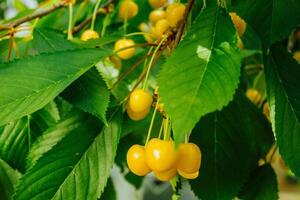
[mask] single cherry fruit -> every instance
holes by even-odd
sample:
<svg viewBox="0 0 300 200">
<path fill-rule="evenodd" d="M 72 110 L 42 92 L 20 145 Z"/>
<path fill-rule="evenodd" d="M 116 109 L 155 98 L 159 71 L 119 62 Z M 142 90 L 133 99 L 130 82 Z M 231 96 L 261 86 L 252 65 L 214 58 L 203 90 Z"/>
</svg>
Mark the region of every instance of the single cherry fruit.
<svg viewBox="0 0 300 200">
<path fill-rule="evenodd" d="M 129 59 L 134 55 L 135 51 L 135 48 L 130 46 L 134 46 L 135 44 L 135 42 L 133 40 L 129 39 L 121 39 L 117 41 L 116 42 L 114 48 L 115 51 L 117 51 L 117 55 L 122 59 L 127 60 L 125 59 Z M 130 47 L 132 48 L 127 48 Z"/>
<path fill-rule="evenodd" d="M 156 38 L 161 38 L 168 30 L 170 27 L 170 26 L 167 20 L 166 19 L 162 19 L 158 21 L 155 26 L 153 30 L 154 34 L 158 37 Z"/>
<path fill-rule="evenodd" d="M 148 165 L 153 171 L 157 172 L 161 172 L 169 170 L 172 168 L 174 168 L 177 160 L 177 153 L 175 149 L 175 145 L 173 141 L 166 141 L 155 138 L 156 139 L 152 139 L 146 144 L 145 148 L 146 152 L 146 161 Z"/>
<path fill-rule="evenodd" d="M 144 176 L 148 174 L 151 171 L 149 167 L 147 166 L 146 161 L 145 149 L 143 146 L 139 145 L 135 145 L 131 146 L 127 153 L 127 163 L 130 170 L 130 171 L 139 176 Z"/>
<path fill-rule="evenodd" d="M 179 175 L 183 177 L 183 178 L 190 179 L 196 179 L 199 175 L 199 171 L 192 173 L 187 173 L 183 171 L 179 170 L 177 170 Z"/>
<path fill-rule="evenodd" d="M 166 17 L 166 12 L 163 10 L 155 10 L 151 12 L 149 16 L 149 20 L 154 26 L 159 20 L 167 18 Z"/>
<path fill-rule="evenodd" d="M 130 119 L 135 120 L 133 121 L 138 121 L 144 119 L 148 114 L 150 110 L 150 107 L 147 109 L 141 112 L 133 112 L 130 107 L 131 106 L 127 106 L 127 113 Z"/>
<path fill-rule="evenodd" d="M 174 176 L 175 177 L 177 173 L 176 168 L 172 168 L 166 171 L 158 172 L 154 171 L 154 174 L 157 179 L 161 181 L 167 181 L 171 180 Z"/>
<path fill-rule="evenodd" d="M 81 38 L 82 41 L 87 41 L 91 39 L 95 39 L 99 38 L 99 35 L 96 31 L 89 29 L 90 30 L 86 30 L 82 33 Z"/>
<path fill-rule="evenodd" d="M 145 32 L 149 32 L 150 28 L 151 27 L 147 26 L 149 25 L 144 22 L 142 22 L 138 27 L 140 31 Z"/>
<path fill-rule="evenodd" d="M 121 69 L 122 65 L 122 63 L 121 59 L 117 56 L 110 56 L 109 59 L 111 62 L 112 63 L 114 64 L 115 68 L 120 69 Z"/>
<path fill-rule="evenodd" d="M 129 106 L 132 111 L 138 113 L 140 113 L 144 111 L 149 109 L 150 108 L 152 104 L 152 99 L 153 101 L 151 94 L 141 89 L 135 89 L 131 94 L 129 100 Z"/>
<path fill-rule="evenodd" d="M 300 50 L 296 51 L 295 51 L 293 55 L 293 57 L 299 64 L 300 62 Z"/>
<path fill-rule="evenodd" d="M 229 14 L 231 17 L 233 23 L 238 33 L 239 37 L 243 37 L 241 36 L 245 33 L 246 27 L 246 23 L 241 17 L 237 15 L 238 14 L 234 12 L 230 12 Z"/>
<path fill-rule="evenodd" d="M 201 152 L 199 148 L 196 144 L 192 143 L 187 143 L 183 144 L 180 144 L 179 148 L 178 153 L 177 170 L 183 172 L 187 174 L 191 174 L 199 171 L 201 163 Z"/>
<path fill-rule="evenodd" d="M 246 91 L 246 95 L 254 104 L 258 104 L 260 101 L 262 97 L 261 94 L 255 89 L 251 88 Z"/>
<path fill-rule="evenodd" d="M 119 17 L 123 20 L 127 19 L 127 20 L 135 17 L 138 13 L 138 6 L 134 1 L 130 0 L 124 0 L 121 4 L 119 10 Z"/>
<path fill-rule="evenodd" d="M 179 21 L 183 19 L 183 17 L 185 10 L 186 6 L 180 3 L 173 3 L 168 6 L 166 11 L 167 15 L 167 19 L 171 27 L 176 27 Z"/>
<path fill-rule="evenodd" d="M 149 0 L 149 4 L 154 8 L 159 8 L 163 6 L 167 3 L 167 0 Z"/>
</svg>

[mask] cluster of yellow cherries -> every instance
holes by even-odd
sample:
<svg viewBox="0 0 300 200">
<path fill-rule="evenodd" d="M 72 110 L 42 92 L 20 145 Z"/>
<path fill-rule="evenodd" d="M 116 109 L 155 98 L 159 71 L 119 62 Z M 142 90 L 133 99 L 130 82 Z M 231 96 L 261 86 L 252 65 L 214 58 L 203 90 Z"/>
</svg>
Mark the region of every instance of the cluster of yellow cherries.
<svg viewBox="0 0 300 200">
<path fill-rule="evenodd" d="M 150 43 L 154 42 L 155 40 L 159 39 L 172 28 L 176 28 L 181 19 L 183 18 L 186 7 L 184 4 L 178 3 L 173 3 L 169 4 L 168 5 L 167 0 L 149 0 L 150 5 L 155 9 L 149 13 L 149 22 L 147 23 L 144 22 L 139 25 L 139 29 L 143 32 L 148 34 L 144 35 L 146 40 Z"/>
<path fill-rule="evenodd" d="M 139 176 L 144 176 L 152 171 L 157 179 L 164 181 L 169 181 L 178 174 L 183 177 L 187 179 L 196 179 L 199 175 L 199 171 L 201 163 L 201 152 L 199 148 L 196 144 L 192 143 L 188 143 L 180 144 L 178 150 L 175 149 L 174 141 L 170 140 L 162 140 L 158 138 L 154 138 L 149 141 L 145 146 L 134 144 L 136 145 L 131 146 L 127 153 L 127 163 L 129 168 L 131 172 Z"/>
<path fill-rule="evenodd" d="M 152 171 L 158 180 L 165 181 L 170 180 L 178 174 L 183 177 L 189 179 L 194 179 L 198 177 L 201 163 L 201 152 L 198 146 L 193 143 L 187 143 L 181 144 L 177 150 L 175 147 L 175 143 L 169 137 L 164 137 L 164 139 L 154 138 L 147 142 L 145 146 L 135 144 L 129 148 L 127 155 L 127 163 L 130 171 L 139 176 L 144 176 Z M 129 117 L 134 120 L 139 120 L 145 117 L 148 113 L 151 107 L 153 99 L 151 94 L 141 89 L 136 89 L 130 95 L 127 107 L 127 112 Z M 155 109 L 158 109 L 158 102 L 156 102 Z M 155 92 L 157 97 L 158 98 L 157 92 Z M 158 111 L 163 112 L 163 109 Z"/>
</svg>

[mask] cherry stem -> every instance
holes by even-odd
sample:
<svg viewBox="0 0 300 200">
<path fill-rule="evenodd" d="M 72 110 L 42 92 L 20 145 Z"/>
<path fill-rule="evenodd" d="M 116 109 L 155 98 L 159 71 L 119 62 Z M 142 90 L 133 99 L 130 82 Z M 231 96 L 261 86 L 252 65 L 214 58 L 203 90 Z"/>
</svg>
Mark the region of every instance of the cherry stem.
<svg viewBox="0 0 300 200">
<path fill-rule="evenodd" d="M 164 132 L 164 140 L 169 140 L 169 136 L 170 138 L 169 133 L 169 118 L 168 115 L 165 121 L 165 125 L 164 129 L 165 127 Z"/>
<path fill-rule="evenodd" d="M 14 42 L 14 33 L 10 33 L 10 38 L 8 52 L 7 57 L 7 61 L 9 61 L 11 56 L 12 51 Z"/>
<path fill-rule="evenodd" d="M 147 83 L 149 76 L 150 70 L 153 63 L 155 57 L 158 51 L 162 45 L 166 40 L 169 37 L 164 36 L 158 45 L 155 49 L 153 54 L 150 60 L 147 70 L 146 76 L 144 82 L 143 89 L 144 91 L 147 87 Z"/>
<path fill-rule="evenodd" d="M 150 124 L 148 131 L 146 140 L 145 144 L 147 144 L 150 138 L 154 122 L 157 111 L 157 107 L 158 107 L 159 100 L 158 100 L 154 110 Z"/>
<path fill-rule="evenodd" d="M 69 17 L 68 32 L 68 38 L 66 39 L 71 40 L 73 39 L 72 29 L 73 23 L 73 7 L 72 3 L 69 3 Z"/>
<path fill-rule="evenodd" d="M 129 37 L 139 35 L 143 35 L 156 36 L 154 34 L 145 32 L 134 32 L 132 33 L 127 34 L 123 37 Z"/>
<path fill-rule="evenodd" d="M 91 26 L 91 30 L 94 30 L 94 26 L 97 14 L 97 12 L 102 0 L 98 0 L 96 4 L 93 12 Z"/>
<path fill-rule="evenodd" d="M 163 119 L 159 133 L 158 137 L 160 140 L 162 133 L 165 119 Z"/>
</svg>

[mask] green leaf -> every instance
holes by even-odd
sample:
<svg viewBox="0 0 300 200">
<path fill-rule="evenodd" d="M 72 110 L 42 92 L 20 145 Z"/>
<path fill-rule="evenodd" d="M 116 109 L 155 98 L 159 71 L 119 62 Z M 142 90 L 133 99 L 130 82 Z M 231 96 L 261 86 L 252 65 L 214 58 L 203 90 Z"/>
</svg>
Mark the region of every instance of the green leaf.
<svg viewBox="0 0 300 200">
<path fill-rule="evenodd" d="M 286 37 L 291 33 L 293 29 L 297 27 L 300 23 L 300 17 L 299 13 L 300 7 L 300 1 L 296 0 L 231 0 L 232 8 L 237 11 L 239 15 L 241 15 L 249 25 L 253 27 L 265 45 L 269 46 L 269 45 Z"/>
<path fill-rule="evenodd" d="M 175 139 L 177 144 L 182 141 L 184 134 L 189 132 L 199 120 L 203 116 L 208 113 L 219 110 L 232 99 L 239 82 L 240 70 L 240 58 L 239 51 L 237 47 L 237 34 L 229 16 L 223 8 L 216 6 L 210 6 L 205 8 L 195 21 L 191 29 L 163 67 L 159 75 L 158 79 L 161 101 L 164 103 L 166 111 L 171 117 L 175 134 Z"/>
<path fill-rule="evenodd" d="M 36 162 L 42 155 L 50 150 L 68 134 L 79 127 L 84 118 L 88 116 L 81 114 L 73 113 L 70 117 L 62 121 L 53 127 L 50 128 L 46 131 L 39 137 L 37 139 L 33 144 L 28 154 L 27 159 L 26 168 L 28 169 L 32 167 L 33 167 Z"/>
<path fill-rule="evenodd" d="M 101 78 L 99 74 L 95 69 L 91 69 L 78 79 L 63 93 L 63 97 L 71 103 L 77 107 L 96 116 L 100 119 L 105 123 L 107 123 L 105 114 L 108 106 L 109 100 L 109 92 L 106 87 L 105 82 Z M 77 47 L 66 39 L 64 35 L 52 30 L 37 29 L 35 33 L 37 48 L 39 52 L 50 52 L 75 48 Z"/>
<path fill-rule="evenodd" d="M 36 111 L 44 106 L 48 103 L 75 80 L 83 74 L 102 58 L 110 54 L 110 52 L 103 49 L 78 49 L 45 54 L 41 54 L 36 56 L 23 58 L 12 62 L 0 64 L 0 125 L 2 125 L 22 117 Z"/>
<path fill-rule="evenodd" d="M 57 31 L 50 29 L 40 29 L 36 28 L 35 30 L 34 28 L 33 39 L 34 45 L 36 49 L 37 49 L 39 53 L 47 52 L 51 52 L 64 50 L 71 49 L 75 49 L 77 46 L 69 41 L 67 39 L 65 34 L 61 34 Z"/>
<path fill-rule="evenodd" d="M 271 166 L 268 164 L 261 166 L 256 169 L 251 174 L 245 185 L 243 187 L 241 192 L 239 196 L 240 199 L 245 200 L 276 200 L 279 198 L 278 195 L 278 188 L 277 184 L 276 175 L 273 170 Z"/>
<path fill-rule="evenodd" d="M 273 46 L 270 51 L 265 60 L 265 71 L 267 86 L 267 91 L 270 108 L 270 115 L 273 127 L 273 131 L 275 132 L 280 153 L 286 163 L 297 176 L 300 177 L 300 158 L 299 154 L 300 148 L 300 84 L 299 80 L 300 78 L 300 66 L 285 49 L 278 44 Z"/>
<path fill-rule="evenodd" d="M 29 118 L 25 117 L 18 120 L 10 123 L 3 127 L 3 130 L 1 131 L 0 140 L 0 157 L 8 163 L 14 168 L 21 170 L 19 171 L 24 171 L 25 167 L 25 161 L 27 153 L 30 147 L 29 148 L 31 140 L 31 139 L 28 132 L 28 119 Z"/>
<path fill-rule="evenodd" d="M 21 174 L 10 167 L 6 162 L 1 159 L 0 160 L 0 190 L 1 200 L 11 200 L 13 195 L 15 191 L 15 186 L 21 176 Z"/>
<path fill-rule="evenodd" d="M 202 118 L 192 133 L 191 137 L 191 141 L 199 145 L 203 155 L 199 178 L 190 181 L 193 190 L 197 196 L 204 200 L 232 200 L 238 193 L 241 187 L 252 170 L 256 168 L 259 159 L 263 157 L 274 142 L 272 131 L 270 125 L 260 111 L 239 91 L 233 101 L 221 111 L 217 111 Z"/>
<path fill-rule="evenodd" d="M 48 104 L 42 109 L 36 112 L 29 116 L 27 116 L 13 122 L 7 124 L 0 129 L 0 157 L 8 163 L 14 168 L 18 169 L 19 171 L 24 172 L 25 170 L 26 161 L 25 159 L 30 148 L 32 143 L 47 129 L 52 126 L 57 122 L 57 113 L 53 113 L 55 108 L 55 102 L 50 102 L 52 103 Z"/>
<path fill-rule="evenodd" d="M 70 132 L 65 138 L 40 158 L 31 170 L 23 176 L 22 180 L 17 189 L 16 196 L 16 200 L 42 200 L 49 199 L 53 200 L 62 199 L 81 199 L 92 200 L 100 198 L 110 173 L 111 168 L 113 164 L 121 130 L 121 117 L 118 113 L 113 116 L 112 121 L 109 121 L 108 126 L 104 126 L 99 134 L 100 129 L 98 120 L 92 119 L 86 117 L 78 127 Z"/>
<path fill-rule="evenodd" d="M 99 74 L 97 70 L 93 68 L 86 73 L 67 88 L 62 95 L 66 100 L 72 104 L 77 107 L 98 117 L 102 121 L 106 124 L 107 123 L 105 114 L 108 107 L 110 94 L 107 88 L 105 83 Z"/>
</svg>

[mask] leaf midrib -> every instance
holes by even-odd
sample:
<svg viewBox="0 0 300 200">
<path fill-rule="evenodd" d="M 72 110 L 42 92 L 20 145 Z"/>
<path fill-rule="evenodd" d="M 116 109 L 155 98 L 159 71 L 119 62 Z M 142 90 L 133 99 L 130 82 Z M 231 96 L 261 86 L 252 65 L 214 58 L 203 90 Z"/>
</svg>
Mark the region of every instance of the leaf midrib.
<svg viewBox="0 0 300 200">
<path fill-rule="evenodd" d="M 189 111 L 185 112 L 183 119 L 185 119 L 190 112 L 194 103 L 196 98 L 196 94 L 197 94 L 200 88 L 202 81 L 207 70 L 207 66 L 209 65 L 211 56 L 212 56 L 212 51 L 211 53 L 208 60 L 210 60 L 206 63 L 204 71 L 198 83 L 193 96 L 192 97 L 191 103 L 186 106 L 188 106 L 187 110 Z M 215 39 L 217 26 L 219 14 L 219 10 L 220 10 L 219 6 L 218 6 L 214 25 L 213 32 L 212 40 L 210 48 L 210 52 L 214 46 L 215 42 Z"/>
</svg>

